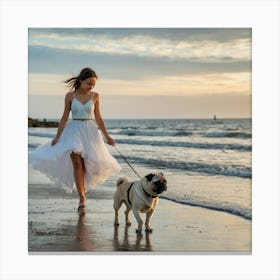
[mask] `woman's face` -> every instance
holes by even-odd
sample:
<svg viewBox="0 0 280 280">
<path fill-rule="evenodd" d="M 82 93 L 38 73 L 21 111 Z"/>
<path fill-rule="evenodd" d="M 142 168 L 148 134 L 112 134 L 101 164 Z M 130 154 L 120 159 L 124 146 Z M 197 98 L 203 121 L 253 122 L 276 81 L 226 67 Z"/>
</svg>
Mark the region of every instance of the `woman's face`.
<svg viewBox="0 0 280 280">
<path fill-rule="evenodd" d="M 91 91 L 95 85 L 96 84 L 96 80 L 98 80 L 94 77 L 91 77 L 86 79 L 82 81 L 81 82 L 81 87 L 86 93 Z"/>
</svg>

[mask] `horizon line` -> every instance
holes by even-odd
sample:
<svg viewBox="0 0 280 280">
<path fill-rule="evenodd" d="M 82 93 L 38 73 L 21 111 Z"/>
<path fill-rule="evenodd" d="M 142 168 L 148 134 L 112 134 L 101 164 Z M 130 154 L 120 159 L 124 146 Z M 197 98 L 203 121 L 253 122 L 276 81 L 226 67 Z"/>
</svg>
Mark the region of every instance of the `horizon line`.
<svg viewBox="0 0 280 280">
<path fill-rule="evenodd" d="M 181 117 L 167 118 L 163 117 L 145 118 L 147 117 L 141 118 L 128 118 L 122 117 L 124 118 L 102 118 L 105 120 L 213 120 L 213 117 L 205 118 L 207 117 L 194 117 L 196 118 L 190 117 L 185 117 L 179 118 Z M 241 119 L 251 119 L 252 121 L 252 117 L 220 117 L 220 118 L 216 116 L 216 120 L 222 120 Z M 42 120 L 46 119 L 46 121 L 49 120 L 59 120 L 62 118 L 56 118 L 32 117 L 28 116 L 28 118 L 40 120 Z M 69 120 L 72 120 L 72 118 L 69 118 Z"/>
</svg>

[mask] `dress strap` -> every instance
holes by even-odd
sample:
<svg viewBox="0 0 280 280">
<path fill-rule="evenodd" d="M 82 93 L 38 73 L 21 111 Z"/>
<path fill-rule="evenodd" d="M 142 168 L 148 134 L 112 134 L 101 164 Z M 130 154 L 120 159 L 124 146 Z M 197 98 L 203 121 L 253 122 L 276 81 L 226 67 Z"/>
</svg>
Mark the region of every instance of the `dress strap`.
<svg viewBox="0 0 280 280">
<path fill-rule="evenodd" d="M 76 98 L 76 95 L 74 90 L 73 93 L 73 97 Z"/>
</svg>

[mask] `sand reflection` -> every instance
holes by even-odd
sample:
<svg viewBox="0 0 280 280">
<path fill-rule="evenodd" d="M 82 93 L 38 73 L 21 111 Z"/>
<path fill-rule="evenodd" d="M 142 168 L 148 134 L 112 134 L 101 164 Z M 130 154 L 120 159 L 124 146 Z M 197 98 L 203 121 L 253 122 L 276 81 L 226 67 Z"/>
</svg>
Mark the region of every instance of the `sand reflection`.
<svg viewBox="0 0 280 280">
<path fill-rule="evenodd" d="M 112 227 L 113 239 L 113 243 L 108 243 L 109 239 L 108 238 L 109 236 L 105 234 L 104 235 L 100 234 L 101 230 L 97 236 L 91 225 L 88 224 L 86 214 L 79 217 L 76 227 L 75 242 L 75 247 L 77 251 L 105 252 L 136 251 L 136 252 L 143 251 L 152 251 L 151 234 L 147 232 L 143 231 L 143 234 L 136 234 L 135 229 L 128 226 L 124 228 L 116 227 Z"/>
<path fill-rule="evenodd" d="M 152 251 L 151 237 L 150 233 L 144 231 L 143 234 L 136 234 L 134 230 L 130 228 L 130 234 L 129 231 L 130 226 L 126 226 L 124 229 L 123 235 L 119 233 L 120 231 L 119 227 L 115 227 L 114 230 L 114 251 Z M 145 240 L 144 238 L 145 235 Z"/>
<path fill-rule="evenodd" d="M 94 244 L 90 238 L 91 237 L 93 237 L 90 234 L 89 229 L 85 222 L 86 220 L 86 215 L 80 215 L 79 218 L 76 229 L 76 240 L 77 246 L 79 251 L 95 251 L 95 249 L 93 245 Z"/>
</svg>

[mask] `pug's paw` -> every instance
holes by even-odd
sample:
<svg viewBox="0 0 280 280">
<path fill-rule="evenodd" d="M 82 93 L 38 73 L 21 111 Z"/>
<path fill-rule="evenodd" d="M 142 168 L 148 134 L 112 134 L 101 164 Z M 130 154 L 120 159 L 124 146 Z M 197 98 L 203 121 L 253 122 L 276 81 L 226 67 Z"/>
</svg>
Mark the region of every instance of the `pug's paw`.
<svg viewBox="0 0 280 280">
<path fill-rule="evenodd" d="M 137 234 L 141 235 L 142 233 L 142 229 L 137 228 L 136 231 Z"/>
<path fill-rule="evenodd" d="M 153 229 L 149 227 L 146 227 L 145 231 L 149 233 L 152 233 L 153 231 Z"/>
</svg>

